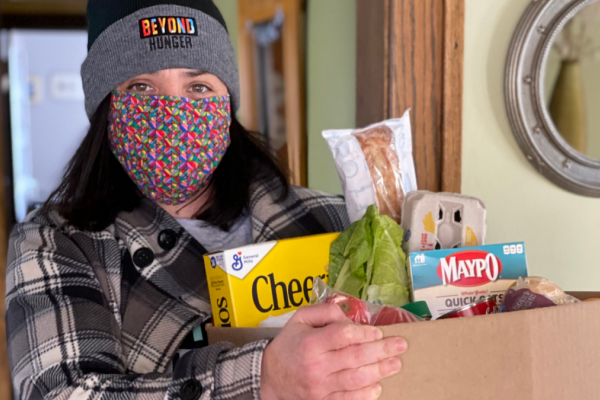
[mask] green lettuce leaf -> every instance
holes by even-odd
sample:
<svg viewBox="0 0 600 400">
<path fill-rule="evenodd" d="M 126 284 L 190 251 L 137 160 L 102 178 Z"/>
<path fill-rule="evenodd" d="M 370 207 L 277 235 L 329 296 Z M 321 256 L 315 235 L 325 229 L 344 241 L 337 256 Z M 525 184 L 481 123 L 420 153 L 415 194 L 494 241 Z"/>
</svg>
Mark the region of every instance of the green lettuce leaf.
<svg viewBox="0 0 600 400">
<path fill-rule="evenodd" d="M 391 283 L 380 285 L 370 285 L 367 291 L 367 301 L 383 305 L 399 307 L 403 306 L 409 303 L 410 294 L 408 288 L 402 285 Z"/>
<path fill-rule="evenodd" d="M 334 285 L 334 289 L 338 290 L 355 297 L 360 298 L 362 292 L 366 281 L 366 279 L 357 277 L 352 273 L 350 266 L 350 260 L 347 260 L 342 269 L 340 273 L 335 286 Z"/>
<path fill-rule="evenodd" d="M 393 219 L 389 217 L 384 215 L 385 216 L 379 216 L 378 221 L 388 232 L 392 238 L 397 248 L 401 251 L 404 257 L 404 253 L 401 248 L 402 243 L 403 239 L 403 231 L 399 224 L 396 223 Z"/>
<path fill-rule="evenodd" d="M 350 259 L 350 266 L 352 274 L 358 278 L 366 279 L 366 274 L 365 265 L 369 258 L 372 251 L 373 240 L 370 223 L 368 214 L 360 220 L 347 245 L 344 255 Z"/>
<path fill-rule="evenodd" d="M 362 290 L 366 282 L 366 264 L 372 253 L 372 247 L 373 241 L 370 223 L 372 217 L 372 213 L 367 213 L 364 218 L 352 224 L 350 228 L 342 233 L 338 239 L 332 243 L 330 253 L 329 282 L 330 286 L 360 298 L 362 294 Z"/>
<path fill-rule="evenodd" d="M 410 282 L 406 267 L 406 257 L 401 248 L 403 236 L 402 228 L 393 220 L 389 217 L 380 215 L 376 206 L 370 206 L 362 219 L 354 223 L 333 242 L 330 252 L 329 284 L 336 289 L 364 300 L 395 306 L 401 306 L 409 303 L 410 291 Z"/>
<path fill-rule="evenodd" d="M 359 221 L 352 223 L 348 229 L 341 233 L 339 237 L 333 242 L 330 248 L 330 259 L 328 273 L 328 282 L 331 287 L 334 287 L 346 260 L 345 253 L 346 248 L 351 237 L 359 222 Z"/>
<path fill-rule="evenodd" d="M 381 216 L 373 222 L 373 229 L 375 233 L 374 264 L 373 276 L 370 283 L 380 285 L 390 283 L 395 283 L 410 288 L 410 280 L 407 271 L 407 261 L 406 256 L 401 247 L 403 232 L 401 227 L 393 220 L 387 216 Z"/>
</svg>

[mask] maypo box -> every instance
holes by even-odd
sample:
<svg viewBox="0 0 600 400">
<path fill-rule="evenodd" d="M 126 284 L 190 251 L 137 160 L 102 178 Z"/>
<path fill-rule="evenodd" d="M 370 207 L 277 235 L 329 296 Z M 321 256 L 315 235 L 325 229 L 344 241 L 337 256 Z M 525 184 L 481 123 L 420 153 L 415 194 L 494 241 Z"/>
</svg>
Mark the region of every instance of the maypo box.
<svg viewBox="0 0 600 400">
<path fill-rule="evenodd" d="M 520 277 L 527 277 L 528 272 L 524 243 L 503 244 L 454 249 L 423 252 L 414 252 L 410 254 L 410 267 L 413 286 L 414 301 L 426 301 L 432 314 L 433 319 L 489 296 L 494 296 L 497 304 L 501 304 L 505 291 Z"/>
<path fill-rule="evenodd" d="M 332 233 L 256 244 L 208 254 L 204 258 L 215 326 L 234 327 L 257 327 L 259 323 L 270 316 L 278 316 L 294 310 L 301 306 L 310 304 L 313 279 L 318 276 L 326 280 L 331 243 L 338 237 L 340 233 Z"/>
</svg>

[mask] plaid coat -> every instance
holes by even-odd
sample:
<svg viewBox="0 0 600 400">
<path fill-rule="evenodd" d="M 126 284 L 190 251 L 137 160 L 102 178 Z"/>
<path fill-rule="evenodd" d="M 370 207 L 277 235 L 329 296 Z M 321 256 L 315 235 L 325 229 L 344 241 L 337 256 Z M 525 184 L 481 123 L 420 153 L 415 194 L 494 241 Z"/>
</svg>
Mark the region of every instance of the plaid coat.
<svg viewBox="0 0 600 400">
<path fill-rule="evenodd" d="M 212 315 L 202 257 L 203 249 L 173 218 L 148 199 L 139 208 L 129 213 L 120 213 L 113 225 L 97 233 L 78 231 L 56 213 L 45 215 L 35 212 L 15 228 L 11 236 L 8 255 L 6 312 L 9 356 L 15 397 L 19 399 L 145 399 L 260 399 L 261 358 L 268 341 L 257 342 L 238 349 L 226 342 L 189 352 L 179 360 L 173 373 L 166 372 L 181 342 L 194 327 Z M 259 242 L 344 230 L 349 224 L 343 198 L 292 186 L 290 196 L 282 203 L 274 204 L 276 189 L 267 183 L 253 187 L 250 206 L 254 241 Z M 177 233 L 177 242 L 167 251 L 160 245 L 159 234 L 169 229 Z M 136 265 L 136 251 L 144 249 L 146 268 Z"/>
</svg>

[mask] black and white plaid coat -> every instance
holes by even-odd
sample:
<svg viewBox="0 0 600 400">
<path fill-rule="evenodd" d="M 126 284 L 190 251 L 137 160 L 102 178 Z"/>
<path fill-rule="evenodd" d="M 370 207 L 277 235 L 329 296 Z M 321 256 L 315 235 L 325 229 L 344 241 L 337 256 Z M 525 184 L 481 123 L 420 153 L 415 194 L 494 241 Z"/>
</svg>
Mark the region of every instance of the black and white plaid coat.
<svg viewBox="0 0 600 400">
<path fill-rule="evenodd" d="M 83 232 L 71 227 L 57 214 L 44 215 L 33 213 L 13 231 L 10 242 L 7 276 L 7 328 L 9 353 L 15 399 L 129 399 L 133 400 L 152 399 L 259 399 L 261 361 L 266 340 L 239 348 L 223 343 L 192 351 L 179 360 L 173 373 L 166 372 L 181 342 L 194 327 L 212 315 L 202 257 L 203 248 L 169 215 L 148 199 L 132 213 L 121 213 L 113 225 L 98 233 Z M 343 198 L 293 186 L 290 196 L 282 203 L 274 204 L 274 189 L 267 184 L 254 187 L 250 206 L 254 241 L 259 242 L 344 230 L 349 224 Z M 151 250 L 154 256 L 150 265 L 142 269 L 133 262 L 131 255 L 142 248 Z M 159 246 L 159 234 L 170 228 L 179 236 L 175 247 L 168 251 Z"/>
</svg>

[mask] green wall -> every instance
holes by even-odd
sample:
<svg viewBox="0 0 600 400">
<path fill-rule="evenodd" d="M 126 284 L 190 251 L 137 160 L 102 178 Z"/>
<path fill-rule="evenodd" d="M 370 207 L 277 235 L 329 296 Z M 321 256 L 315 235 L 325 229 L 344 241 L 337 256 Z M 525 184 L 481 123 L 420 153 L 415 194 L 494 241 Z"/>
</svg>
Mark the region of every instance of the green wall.
<svg viewBox="0 0 600 400">
<path fill-rule="evenodd" d="M 355 124 L 355 74 L 356 52 L 356 9 L 355 0 L 307 0 L 307 104 L 308 156 L 308 181 L 311 188 L 337 194 L 341 193 L 341 186 L 331 152 L 321 134 L 322 130 L 352 128 Z M 236 54 L 238 54 L 238 13 L 237 0 L 214 0 L 225 18 Z"/>
<path fill-rule="evenodd" d="M 213 0 L 221 12 L 225 20 L 232 42 L 235 52 L 237 57 L 239 57 L 238 46 L 238 5 L 238 0 Z"/>
<path fill-rule="evenodd" d="M 569 290 L 600 290 L 600 249 L 598 245 L 600 220 L 600 200 L 572 194 L 554 185 L 540 174 L 530 165 L 521 151 L 512 133 L 507 117 L 504 102 L 504 78 L 506 57 L 515 28 L 530 0 L 501 0 L 494 1 L 466 0 L 464 91 L 462 193 L 480 197 L 486 204 L 488 212 L 488 243 L 525 241 L 530 275 L 542 275 Z"/>
<path fill-rule="evenodd" d="M 311 188 L 337 194 L 341 193 L 341 186 L 331 152 L 321 134 L 323 130 L 355 128 L 356 77 L 356 0 L 308 0 L 308 153 L 308 168 L 309 184 Z"/>
</svg>

